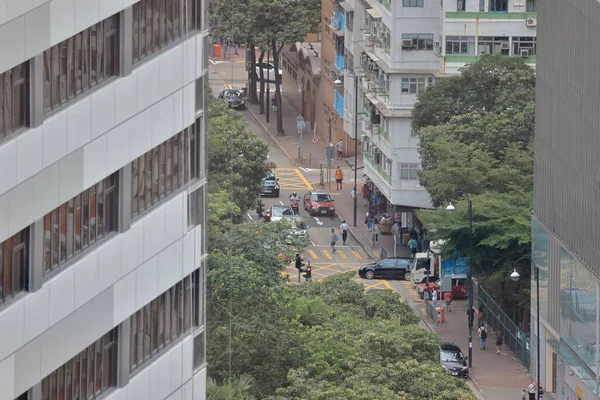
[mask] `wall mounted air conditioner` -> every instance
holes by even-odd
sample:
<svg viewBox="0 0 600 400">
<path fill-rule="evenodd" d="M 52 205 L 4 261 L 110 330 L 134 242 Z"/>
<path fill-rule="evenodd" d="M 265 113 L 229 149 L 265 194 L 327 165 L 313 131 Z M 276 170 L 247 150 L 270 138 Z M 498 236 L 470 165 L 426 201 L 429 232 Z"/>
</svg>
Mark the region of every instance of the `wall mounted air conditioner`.
<svg viewBox="0 0 600 400">
<path fill-rule="evenodd" d="M 508 50 L 509 48 L 509 43 L 507 42 L 502 42 L 501 45 L 501 49 L 504 50 Z"/>
<path fill-rule="evenodd" d="M 413 40 L 411 39 L 402 39 L 402 48 L 412 48 L 413 44 Z"/>
<path fill-rule="evenodd" d="M 527 18 L 526 21 L 526 26 L 531 27 L 536 27 L 537 25 L 537 19 L 535 18 Z"/>
<path fill-rule="evenodd" d="M 530 50 L 522 49 L 520 51 L 520 56 L 523 57 L 529 57 L 529 51 Z"/>
</svg>

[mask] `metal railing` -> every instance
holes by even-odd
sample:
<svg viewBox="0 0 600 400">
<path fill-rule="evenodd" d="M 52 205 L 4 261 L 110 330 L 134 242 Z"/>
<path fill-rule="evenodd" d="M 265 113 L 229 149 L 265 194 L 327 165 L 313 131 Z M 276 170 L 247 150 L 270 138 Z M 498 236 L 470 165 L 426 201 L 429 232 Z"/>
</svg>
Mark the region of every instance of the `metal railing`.
<svg viewBox="0 0 600 400">
<path fill-rule="evenodd" d="M 506 314 L 501 308 L 485 290 L 485 289 L 475 281 L 477 298 L 484 309 L 484 318 L 485 322 L 496 334 L 501 333 L 503 336 L 503 343 L 508 349 L 520 362 L 525 368 L 529 369 L 531 353 L 531 348 L 529 335 L 521 331 L 517 326 Z"/>
<path fill-rule="evenodd" d="M 431 319 L 433 322 L 437 324 L 437 317 L 438 319 L 437 311 L 433 306 L 433 304 L 429 301 L 425 301 L 425 305 L 427 314 Z"/>
</svg>

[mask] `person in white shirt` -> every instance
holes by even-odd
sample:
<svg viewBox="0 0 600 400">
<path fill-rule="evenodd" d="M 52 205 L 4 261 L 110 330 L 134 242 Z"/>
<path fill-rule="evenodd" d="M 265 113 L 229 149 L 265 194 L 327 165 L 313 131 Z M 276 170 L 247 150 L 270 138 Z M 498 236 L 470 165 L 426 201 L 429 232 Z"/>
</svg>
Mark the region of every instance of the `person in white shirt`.
<svg viewBox="0 0 600 400">
<path fill-rule="evenodd" d="M 342 159 L 343 147 L 343 143 L 341 139 L 340 139 L 337 144 L 338 160 L 341 159 Z"/>
<path fill-rule="evenodd" d="M 434 287 L 432 294 L 432 303 L 434 310 L 437 306 L 437 294 L 438 294 L 436 289 Z"/>
<path fill-rule="evenodd" d="M 349 227 L 345 220 L 343 220 L 341 225 L 340 226 L 340 230 L 342 238 L 343 244 L 344 245 L 346 244 Z"/>
</svg>

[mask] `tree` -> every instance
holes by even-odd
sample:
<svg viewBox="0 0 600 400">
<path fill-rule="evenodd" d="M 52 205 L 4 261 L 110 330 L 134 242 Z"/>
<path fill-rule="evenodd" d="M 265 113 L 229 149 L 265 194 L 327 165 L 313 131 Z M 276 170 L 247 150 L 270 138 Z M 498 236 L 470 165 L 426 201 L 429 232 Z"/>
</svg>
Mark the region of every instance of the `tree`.
<svg viewBox="0 0 600 400">
<path fill-rule="evenodd" d="M 420 93 L 413 112 L 413 124 L 419 131 L 419 151 L 421 158 L 420 182 L 428 191 L 435 207 L 457 201 L 457 191 L 467 192 L 473 203 L 473 271 L 496 298 L 501 296 L 502 284 L 512 267 L 514 260 L 530 252 L 533 178 L 533 142 L 535 107 L 534 103 L 535 77 L 530 67 L 517 57 L 484 56 L 479 60 L 464 67 L 460 76 L 444 79 Z M 456 249 L 463 255 L 467 254 L 469 241 L 468 232 L 469 221 L 466 201 L 458 201 L 456 212 L 450 213 L 442 209 L 418 211 L 419 218 L 436 238 L 450 239 L 444 249 L 449 257 Z"/>
<path fill-rule="evenodd" d="M 253 206 L 262 186 L 262 179 L 269 169 L 273 169 L 276 165 L 267 161 L 268 145 L 253 133 L 249 131 L 247 122 L 237 113 L 228 109 L 224 102 L 213 98 L 209 105 L 209 134 L 208 171 L 211 177 L 212 184 L 209 184 L 209 191 L 213 192 L 221 190 L 225 190 L 231 194 L 231 200 L 243 211 Z"/>
<path fill-rule="evenodd" d="M 254 385 L 254 379 L 248 375 L 244 374 L 237 378 L 227 379 L 222 385 L 218 385 L 214 379 L 210 378 L 207 381 L 206 393 L 209 400 L 253 400 L 256 398 L 250 394 L 250 391 Z"/>
</svg>

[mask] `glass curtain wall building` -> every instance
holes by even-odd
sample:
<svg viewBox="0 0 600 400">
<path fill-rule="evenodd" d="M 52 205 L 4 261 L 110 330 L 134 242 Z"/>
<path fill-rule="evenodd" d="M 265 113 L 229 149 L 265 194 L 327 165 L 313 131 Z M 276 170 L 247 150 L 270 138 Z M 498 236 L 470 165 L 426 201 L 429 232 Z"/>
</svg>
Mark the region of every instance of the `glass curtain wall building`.
<svg viewBox="0 0 600 400">
<path fill-rule="evenodd" d="M 600 75 L 598 71 L 600 56 L 583 45 L 571 46 L 581 38 L 591 42 L 600 36 L 600 4 L 595 0 L 550 0 L 538 3 L 539 28 L 538 33 L 534 190 L 534 212 L 532 234 L 532 255 L 540 270 L 540 294 L 541 384 L 545 390 L 557 393 L 557 398 L 588 400 L 600 398 L 600 231 L 600 159 L 597 155 L 600 144 L 600 121 L 598 117 L 598 108 L 600 104 Z M 532 298 L 532 343 L 535 344 L 536 308 L 536 283 L 533 279 L 531 288 Z M 532 370 L 535 371 L 536 355 L 532 354 Z"/>
<path fill-rule="evenodd" d="M 0 400 L 167 399 L 204 399 L 206 378 L 205 336 L 206 192 L 206 99 L 208 84 L 208 8 L 206 0 L 44 0 L 1 2 L 0 23 L 0 265 Z"/>
</svg>

